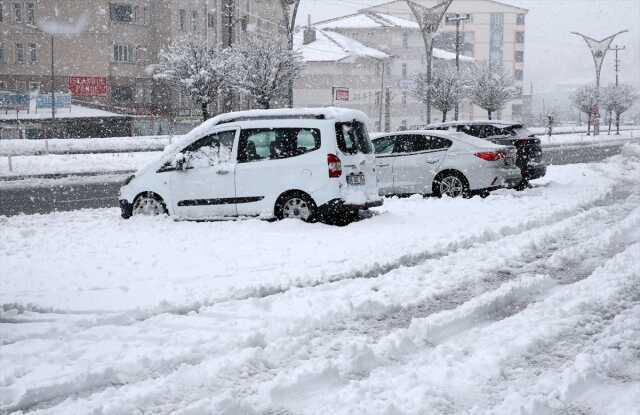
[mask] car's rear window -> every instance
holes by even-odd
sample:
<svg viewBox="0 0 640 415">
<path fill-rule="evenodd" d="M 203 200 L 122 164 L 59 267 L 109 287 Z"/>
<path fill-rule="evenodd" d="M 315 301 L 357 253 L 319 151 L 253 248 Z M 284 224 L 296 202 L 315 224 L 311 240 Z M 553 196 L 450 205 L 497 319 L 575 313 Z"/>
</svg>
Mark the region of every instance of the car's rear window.
<svg viewBox="0 0 640 415">
<path fill-rule="evenodd" d="M 368 154 L 372 153 L 372 148 L 366 127 L 363 123 L 353 120 L 355 121 L 349 122 L 335 123 L 336 132 L 336 136 L 338 147 L 344 154 L 356 154 L 361 153 Z"/>
</svg>

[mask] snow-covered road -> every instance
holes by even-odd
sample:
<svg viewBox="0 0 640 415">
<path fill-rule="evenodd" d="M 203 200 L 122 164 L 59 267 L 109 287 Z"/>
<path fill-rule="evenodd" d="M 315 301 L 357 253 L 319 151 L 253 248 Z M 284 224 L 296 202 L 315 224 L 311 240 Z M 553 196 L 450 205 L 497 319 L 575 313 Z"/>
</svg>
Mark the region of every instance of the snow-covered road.
<svg viewBox="0 0 640 415">
<path fill-rule="evenodd" d="M 180 413 L 184 414 L 638 414 L 640 406 L 640 146 L 626 146 L 622 154 L 604 163 L 552 167 L 547 177 L 526 193 L 502 191 L 485 200 L 390 199 L 373 217 L 345 228 L 287 222 L 182 223 L 144 218 L 123 222 L 112 209 L 1 219 L 0 278 L 0 411 L 66 414 Z"/>
</svg>

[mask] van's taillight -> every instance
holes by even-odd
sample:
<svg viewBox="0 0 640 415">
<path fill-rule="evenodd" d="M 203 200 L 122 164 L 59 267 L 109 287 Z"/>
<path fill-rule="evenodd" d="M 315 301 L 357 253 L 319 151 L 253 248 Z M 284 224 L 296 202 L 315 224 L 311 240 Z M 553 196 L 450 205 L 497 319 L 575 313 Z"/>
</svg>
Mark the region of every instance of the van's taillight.
<svg viewBox="0 0 640 415">
<path fill-rule="evenodd" d="M 333 154 L 328 154 L 327 158 L 329 173 L 329 177 L 332 178 L 337 178 L 341 176 L 342 174 L 342 167 L 340 159 L 337 156 Z"/>
<path fill-rule="evenodd" d="M 495 151 L 497 152 L 479 152 L 475 153 L 475 156 L 484 160 L 489 161 L 494 161 L 499 160 L 505 158 L 506 154 L 504 152 L 500 151 Z"/>
</svg>

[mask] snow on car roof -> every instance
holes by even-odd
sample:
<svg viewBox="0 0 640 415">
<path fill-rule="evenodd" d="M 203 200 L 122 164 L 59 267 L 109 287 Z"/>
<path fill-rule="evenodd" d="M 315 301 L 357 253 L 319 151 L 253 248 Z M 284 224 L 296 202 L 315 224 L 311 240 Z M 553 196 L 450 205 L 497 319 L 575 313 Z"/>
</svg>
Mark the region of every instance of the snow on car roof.
<svg viewBox="0 0 640 415">
<path fill-rule="evenodd" d="M 501 126 L 518 125 L 522 125 L 522 123 L 509 121 L 495 120 L 461 120 L 457 121 L 452 121 L 441 123 L 433 123 L 426 126 L 426 128 L 430 128 L 445 127 L 463 125 L 488 125 Z"/>
<path fill-rule="evenodd" d="M 418 130 L 407 130 L 392 132 L 371 134 L 373 140 L 388 136 L 401 135 L 432 135 L 438 137 L 454 139 L 479 148 L 490 148 L 503 147 L 503 146 L 495 144 L 485 139 L 477 138 L 461 132 L 455 132 L 439 130 L 420 129 Z"/>
<path fill-rule="evenodd" d="M 219 115 L 203 123 L 210 127 L 231 122 L 239 121 L 254 120 L 285 119 L 307 118 L 328 119 L 342 121 L 349 121 L 354 119 L 364 122 L 368 122 L 368 118 L 363 112 L 346 108 L 334 107 L 319 107 L 317 108 L 292 108 L 257 110 L 253 110 L 232 112 Z"/>
</svg>

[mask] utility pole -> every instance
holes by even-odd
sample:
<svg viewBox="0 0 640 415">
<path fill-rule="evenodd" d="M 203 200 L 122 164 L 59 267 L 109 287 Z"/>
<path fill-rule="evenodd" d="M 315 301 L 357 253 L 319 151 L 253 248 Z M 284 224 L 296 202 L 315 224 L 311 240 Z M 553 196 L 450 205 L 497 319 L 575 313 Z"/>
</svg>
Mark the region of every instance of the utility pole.
<svg viewBox="0 0 640 415">
<path fill-rule="evenodd" d="M 50 37 L 51 51 L 51 112 L 52 120 L 55 120 L 55 80 L 54 57 L 54 36 L 52 33 Z"/>
<path fill-rule="evenodd" d="M 615 52 L 615 68 L 616 80 L 615 85 L 619 87 L 619 79 L 620 65 L 619 52 L 622 51 L 626 50 L 626 46 L 620 47 L 617 45 L 612 48 L 608 49 Z"/>
<path fill-rule="evenodd" d="M 408 6 L 412 12 L 420 28 L 425 46 L 427 64 L 427 68 L 426 115 L 427 124 L 431 124 L 431 93 L 432 69 L 433 45 L 433 36 L 437 31 L 440 24 L 446 12 L 454 0 L 445 0 L 438 4 L 430 8 L 425 7 L 411 0 L 405 0 Z"/>
<path fill-rule="evenodd" d="M 379 117 L 378 122 L 379 128 L 382 132 L 383 126 L 382 128 L 383 110 L 383 97 L 384 93 L 385 75 L 386 62 L 381 60 L 380 63 L 382 67 L 381 72 L 381 82 L 379 96 L 379 105 L 380 103 L 379 110 Z"/>
<path fill-rule="evenodd" d="M 454 16 L 446 17 L 447 22 L 456 22 L 456 69 L 459 76 L 460 73 L 460 49 L 461 45 L 460 32 L 460 27 L 462 22 L 470 20 L 470 15 L 461 16 L 459 13 Z M 459 118 L 459 103 L 456 103 L 455 110 L 455 120 L 457 121 Z"/>
</svg>

